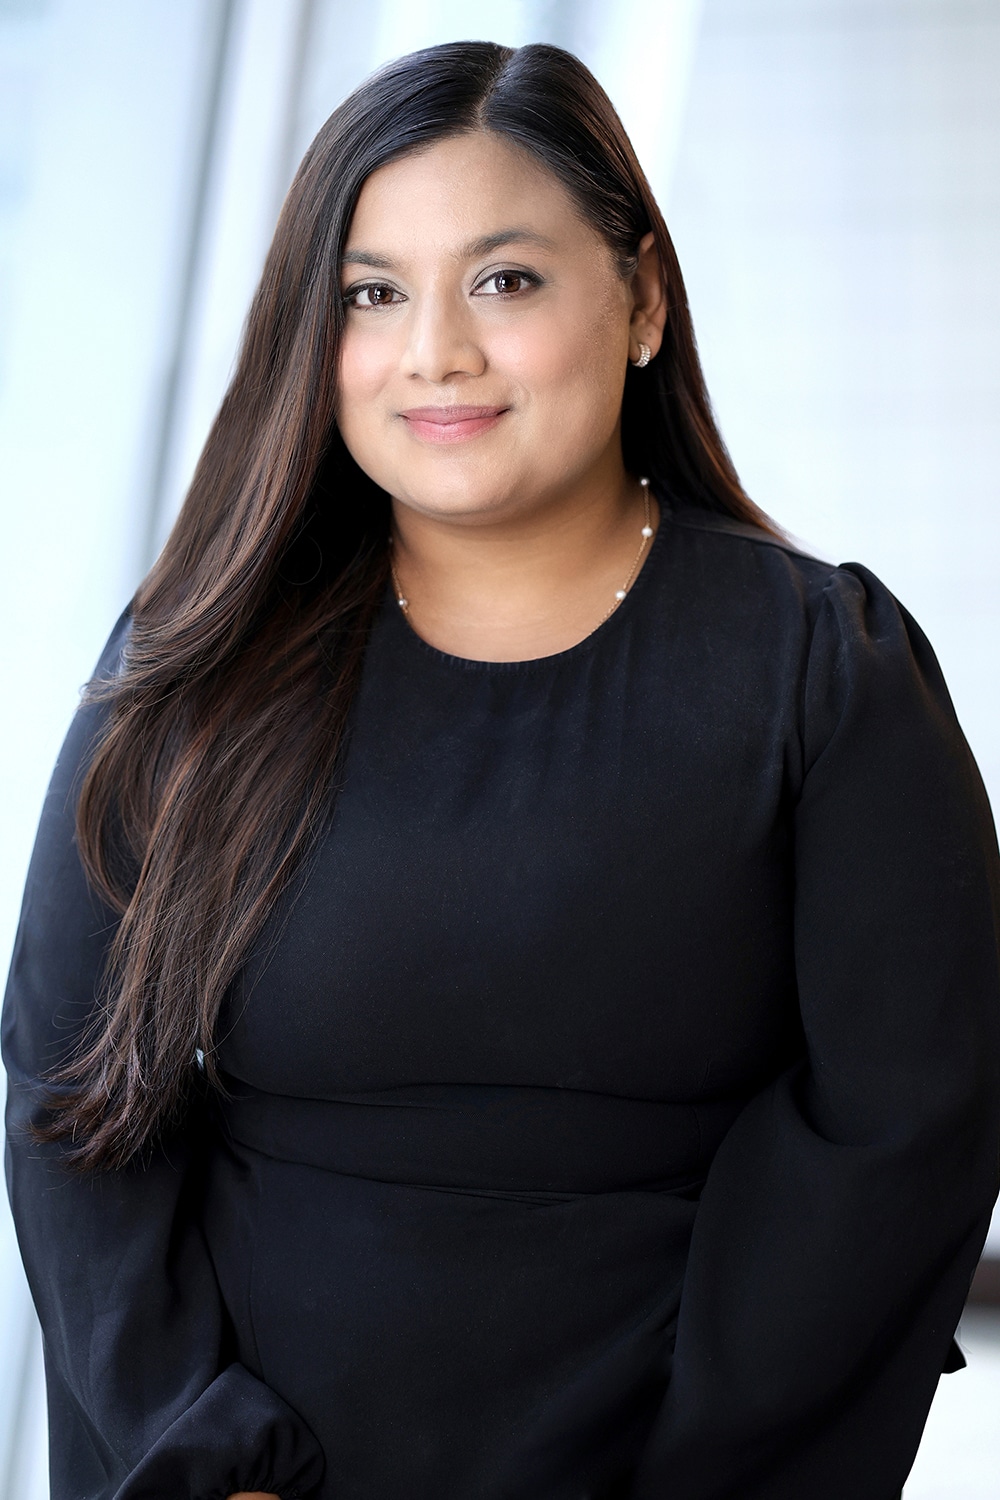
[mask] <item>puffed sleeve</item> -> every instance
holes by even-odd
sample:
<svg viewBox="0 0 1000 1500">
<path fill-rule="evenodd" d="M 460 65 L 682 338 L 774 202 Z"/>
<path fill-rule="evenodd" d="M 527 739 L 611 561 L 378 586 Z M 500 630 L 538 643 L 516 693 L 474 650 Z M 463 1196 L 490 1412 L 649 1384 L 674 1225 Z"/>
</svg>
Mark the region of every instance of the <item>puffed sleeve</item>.
<svg viewBox="0 0 1000 1500">
<path fill-rule="evenodd" d="M 74 838 L 75 792 L 104 709 L 85 702 L 73 721 L 47 793 L 26 887 L 3 1012 L 3 1053 L 8 1072 L 6 1169 L 17 1234 L 43 1331 L 48 1395 L 52 1500 L 220 1500 L 238 1490 L 277 1492 L 285 1500 L 313 1493 L 321 1478 L 323 1458 L 314 1436 L 280 1396 L 232 1359 L 229 1327 L 196 1209 L 198 1172 L 212 1137 L 196 1113 L 183 1132 L 164 1146 L 146 1166 L 81 1178 L 64 1168 L 60 1146 L 36 1144 L 25 1133 L 29 1122 L 44 1118 L 41 1076 L 63 1057 L 94 1007 L 95 989 L 116 919 L 94 896 L 83 873 Z M 114 672 L 127 626 L 127 611 L 109 640 L 97 672 Z"/>
<path fill-rule="evenodd" d="M 795 807 L 795 947 L 802 1039 L 799 1059 L 747 1104 L 711 1164 L 696 1218 L 677 1327 L 672 1377 L 632 1486 L 633 1500 L 893 1500 L 908 1475 L 941 1371 L 955 1366 L 951 1341 L 986 1234 L 997 1189 L 1000 1130 L 1000 883 L 996 839 L 986 796 L 930 646 L 915 622 L 870 571 L 851 563 L 832 572 L 814 627 L 803 689 L 804 774 Z"/>
</svg>

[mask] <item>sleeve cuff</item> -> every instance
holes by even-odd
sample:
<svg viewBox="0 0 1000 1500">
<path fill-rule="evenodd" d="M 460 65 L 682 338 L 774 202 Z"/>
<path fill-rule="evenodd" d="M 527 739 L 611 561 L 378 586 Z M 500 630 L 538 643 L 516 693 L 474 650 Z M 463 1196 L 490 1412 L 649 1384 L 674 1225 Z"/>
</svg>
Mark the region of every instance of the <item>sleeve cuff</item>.
<svg viewBox="0 0 1000 1500">
<path fill-rule="evenodd" d="M 239 1491 L 264 1491 L 280 1495 L 282 1500 L 310 1500 L 320 1484 L 325 1466 L 321 1446 L 303 1421 L 274 1391 L 251 1375 L 243 1366 L 235 1363 L 222 1372 L 201 1396 L 165 1431 L 115 1493 L 114 1500 L 222 1500 Z"/>
</svg>

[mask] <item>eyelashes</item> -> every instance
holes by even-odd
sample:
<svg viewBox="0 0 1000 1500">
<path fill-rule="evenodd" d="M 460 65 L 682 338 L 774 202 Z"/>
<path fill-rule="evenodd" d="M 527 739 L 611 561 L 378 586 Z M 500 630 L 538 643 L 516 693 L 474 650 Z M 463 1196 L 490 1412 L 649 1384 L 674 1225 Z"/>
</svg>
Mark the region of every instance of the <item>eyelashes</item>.
<svg viewBox="0 0 1000 1500">
<path fill-rule="evenodd" d="M 507 300 L 518 297 L 542 284 L 542 278 L 534 273 L 512 268 L 505 268 L 492 273 L 477 284 L 472 294 Z M 399 290 L 387 283 L 371 281 L 354 285 L 345 292 L 342 299 L 345 306 L 367 311 L 379 308 L 397 306 L 408 299 Z M 492 291 L 484 291 L 491 286 L 496 288 Z"/>
<path fill-rule="evenodd" d="M 484 286 L 503 281 L 523 283 L 526 288 L 535 287 L 541 284 L 541 278 L 529 272 L 508 268 L 493 273 L 482 282 L 477 285 L 474 292 L 479 293 Z M 502 288 L 498 287 L 496 291 L 487 295 L 507 297 L 517 295 L 522 291 L 522 287 L 507 286 Z"/>
<path fill-rule="evenodd" d="M 343 304 L 364 309 L 397 304 L 390 301 L 390 296 L 405 300 L 394 288 L 382 283 L 371 282 L 354 287 L 343 294 Z M 367 301 L 359 300 L 367 297 Z"/>
</svg>

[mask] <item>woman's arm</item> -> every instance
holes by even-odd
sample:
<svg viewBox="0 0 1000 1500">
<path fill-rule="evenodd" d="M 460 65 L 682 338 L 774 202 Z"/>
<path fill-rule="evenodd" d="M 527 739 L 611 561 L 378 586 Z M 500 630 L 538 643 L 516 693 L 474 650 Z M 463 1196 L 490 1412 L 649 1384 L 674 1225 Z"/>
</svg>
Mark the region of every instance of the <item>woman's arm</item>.
<svg viewBox="0 0 1000 1500">
<path fill-rule="evenodd" d="M 86 880 L 75 845 L 74 816 L 79 777 L 101 722 L 101 706 L 84 705 L 75 717 L 48 790 L 28 877 L 4 1006 L 3 1047 L 9 1078 L 7 1113 L 7 1179 L 18 1237 L 43 1331 L 49 1404 L 52 1500 L 172 1500 L 181 1494 L 219 1500 L 241 1490 L 279 1492 L 285 1500 L 312 1493 L 321 1478 L 323 1457 L 312 1434 L 280 1397 L 233 1359 L 229 1324 L 199 1225 L 197 1184 L 208 1128 L 197 1114 L 143 1166 L 82 1178 L 66 1169 L 62 1146 L 37 1144 L 27 1127 L 46 1118 L 44 1076 L 66 1054 L 93 1012 L 97 985 L 116 919 L 96 898 Z M 113 672 L 126 626 L 122 618 L 97 670 Z"/>
<path fill-rule="evenodd" d="M 700 1203 L 680 1308 L 672 1378 L 635 1482 L 632 1500 L 720 1500 L 890 1500 L 906 1479 L 985 1237 L 997 1188 L 1000 1133 L 1000 874 L 990 809 L 931 650 L 920 630 L 873 575 L 853 564 L 831 577 L 815 629 L 804 696 L 805 778 L 796 810 L 795 943 L 805 1055 L 748 1104 L 716 1154 Z"/>
</svg>

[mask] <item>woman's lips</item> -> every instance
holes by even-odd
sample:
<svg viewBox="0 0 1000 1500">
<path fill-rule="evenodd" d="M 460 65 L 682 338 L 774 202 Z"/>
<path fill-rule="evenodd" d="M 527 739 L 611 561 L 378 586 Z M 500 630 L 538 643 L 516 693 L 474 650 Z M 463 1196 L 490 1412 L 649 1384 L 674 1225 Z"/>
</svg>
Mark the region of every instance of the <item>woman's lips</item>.
<svg viewBox="0 0 1000 1500">
<path fill-rule="evenodd" d="M 475 436 L 494 427 L 507 409 L 498 407 L 470 406 L 430 407 L 409 409 L 401 413 L 413 435 L 425 441 L 436 443 L 451 443 Z"/>
</svg>

